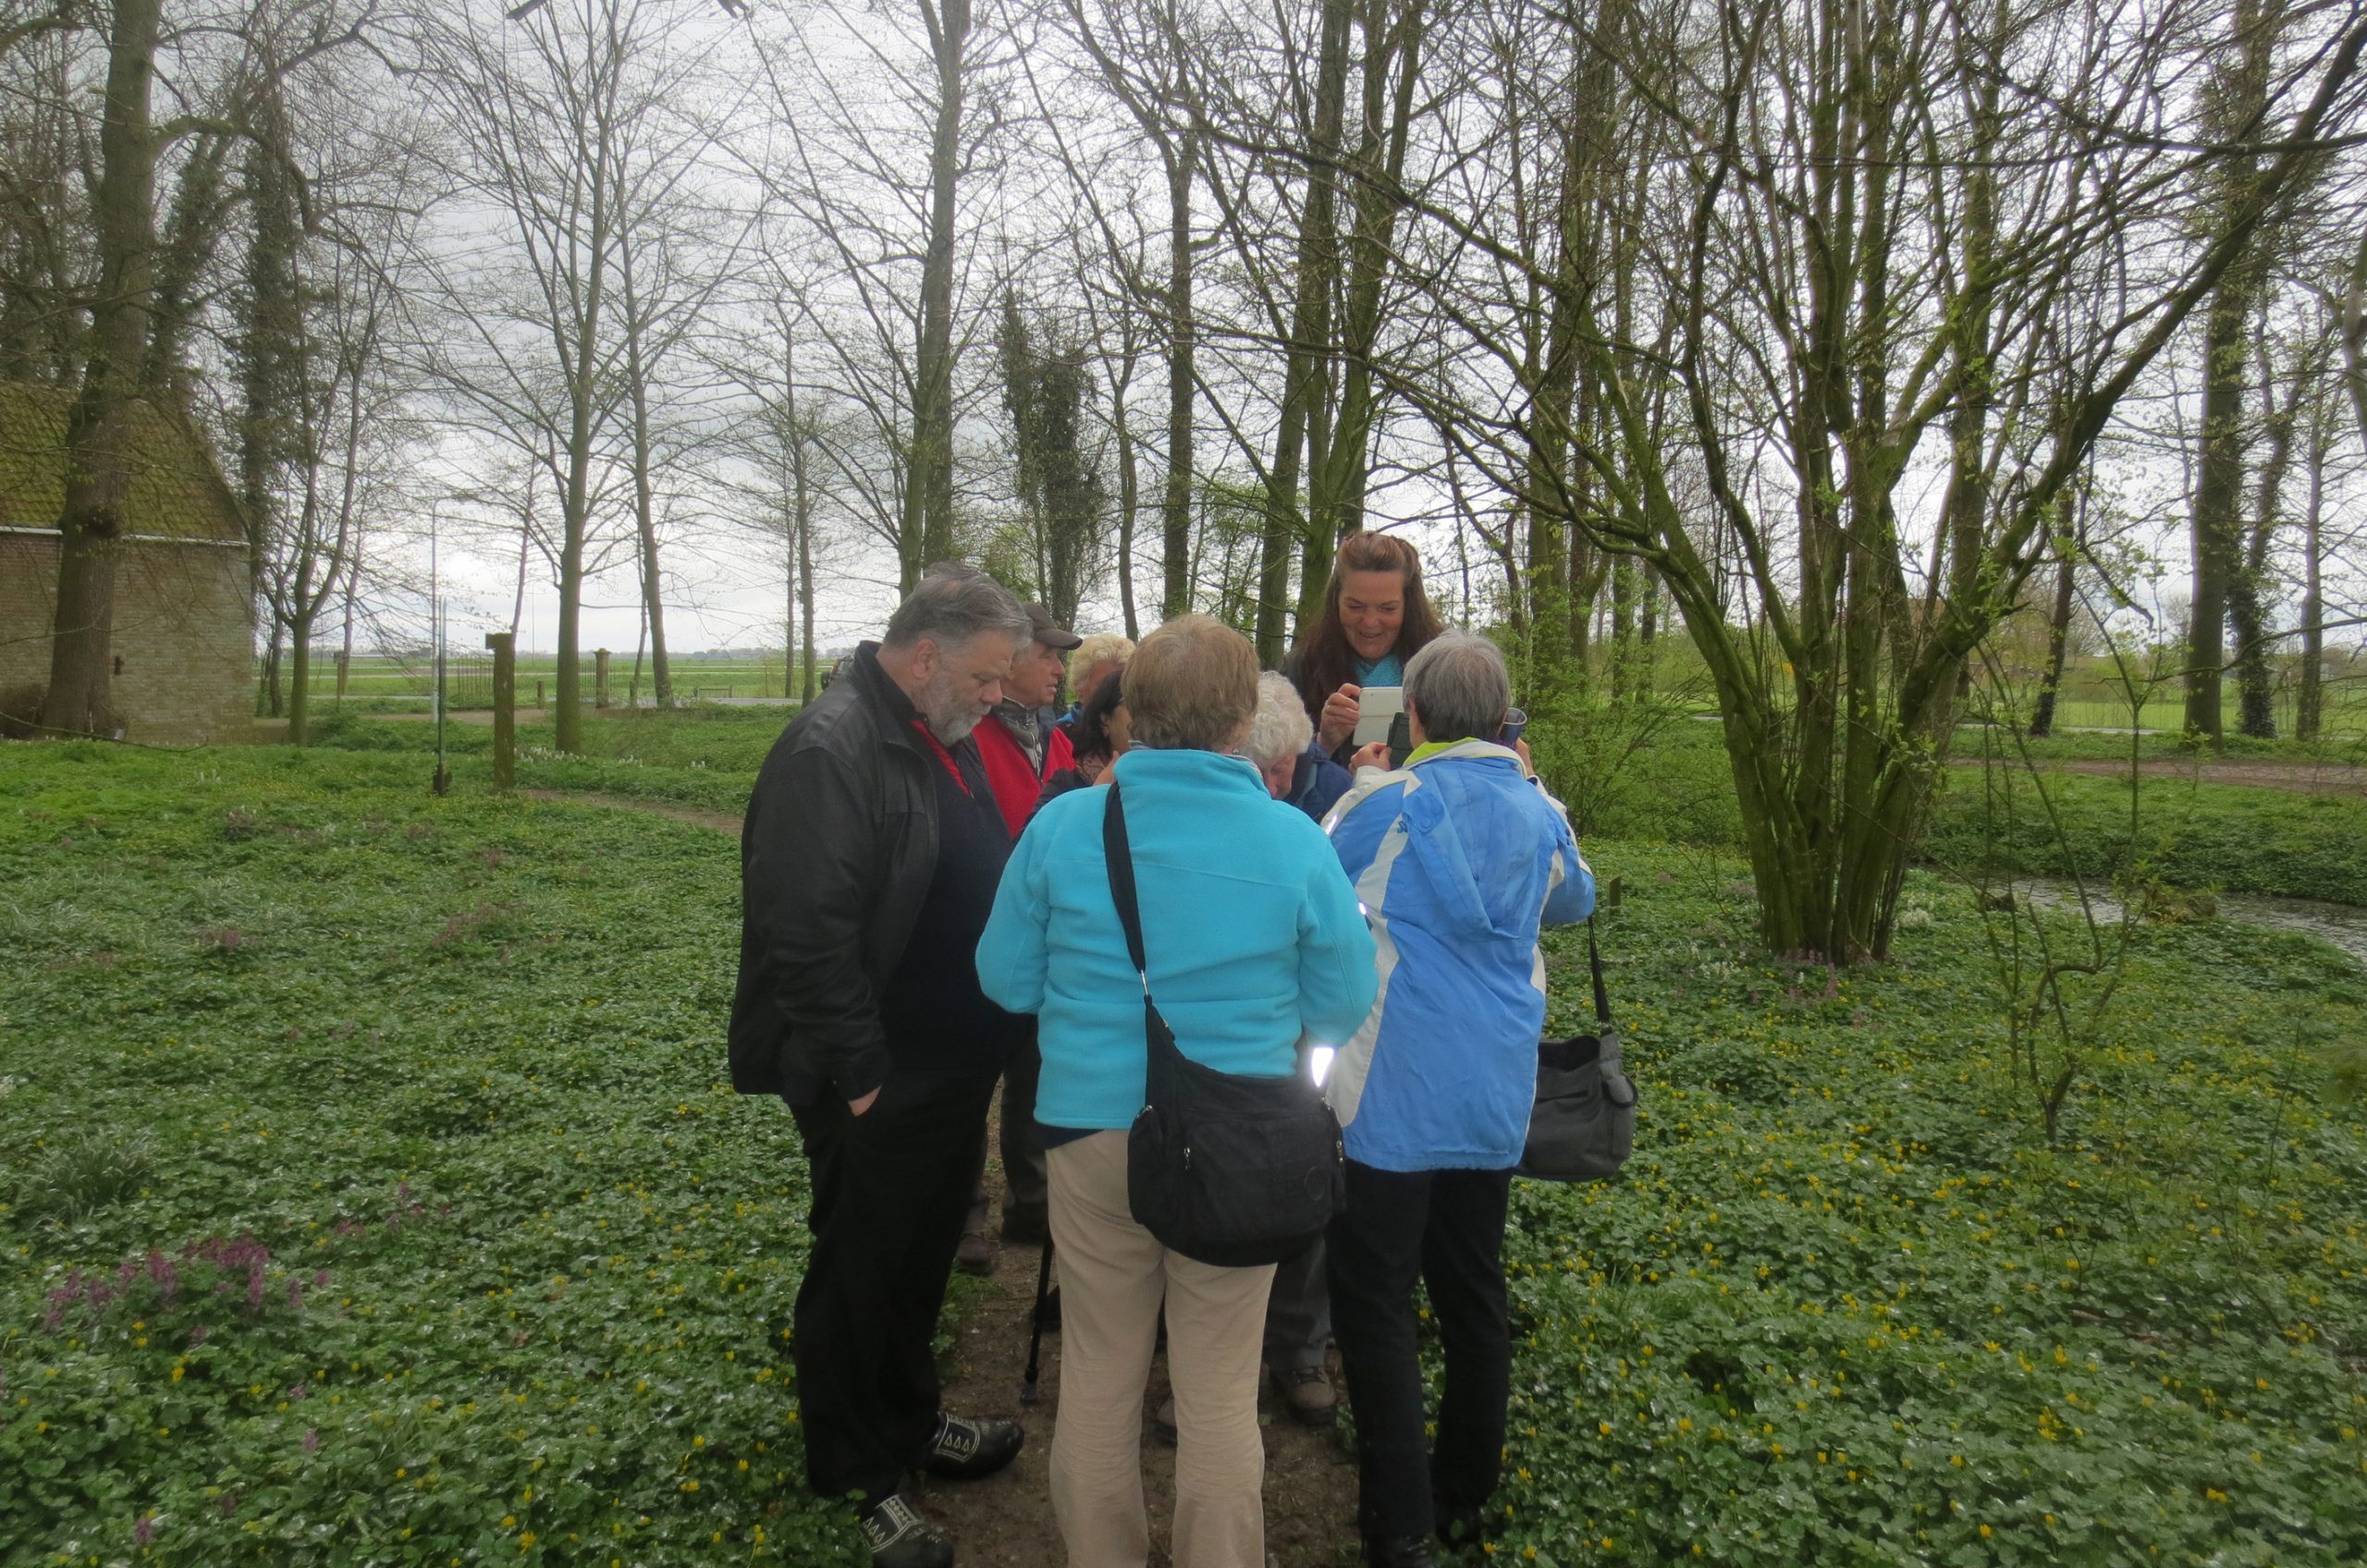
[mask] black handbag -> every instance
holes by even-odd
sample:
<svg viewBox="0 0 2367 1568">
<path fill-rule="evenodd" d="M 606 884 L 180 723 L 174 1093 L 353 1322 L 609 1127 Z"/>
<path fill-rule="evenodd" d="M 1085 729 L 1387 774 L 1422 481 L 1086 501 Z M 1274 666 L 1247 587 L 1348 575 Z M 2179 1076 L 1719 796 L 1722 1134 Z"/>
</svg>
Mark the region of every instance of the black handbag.
<svg viewBox="0 0 2367 1568">
<path fill-rule="evenodd" d="M 1632 1152 L 1637 1092 L 1625 1072 L 1617 1031 L 1612 1018 L 1592 917 L 1588 918 L 1588 954 L 1597 1026 L 1595 1035 L 1540 1040 L 1535 1100 L 1526 1148 L 1516 1173 L 1535 1179 L 1562 1182 L 1597 1181 L 1614 1176 Z"/>
<path fill-rule="evenodd" d="M 1197 1261 L 1220 1268 L 1275 1264 L 1305 1251 L 1344 1203 L 1344 1146 L 1336 1119 L 1310 1078 L 1297 1073 L 1269 1078 L 1222 1072 L 1186 1059 L 1151 997 L 1134 871 L 1119 787 L 1111 783 L 1104 815 L 1104 843 L 1111 894 L 1144 993 L 1147 1053 L 1146 1102 L 1131 1126 L 1128 1149 L 1129 1211 L 1162 1245 Z"/>
</svg>

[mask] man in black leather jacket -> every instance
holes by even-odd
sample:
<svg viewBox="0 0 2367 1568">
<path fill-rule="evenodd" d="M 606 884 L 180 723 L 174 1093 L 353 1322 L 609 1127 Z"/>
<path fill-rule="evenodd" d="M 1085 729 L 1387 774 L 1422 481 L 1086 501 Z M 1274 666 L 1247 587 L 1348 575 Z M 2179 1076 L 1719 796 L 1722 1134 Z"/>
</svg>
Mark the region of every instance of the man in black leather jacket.
<svg viewBox="0 0 2367 1568">
<path fill-rule="evenodd" d="M 877 643 L 863 643 L 825 693 L 791 721 L 762 767 L 748 807 L 742 840 L 743 947 L 730 1032 L 730 1068 L 740 1093 L 779 1095 L 791 1107 L 812 1170 L 814 1244 L 796 1305 L 792 1344 L 810 1486 L 821 1496 L 854 1496 L 877 1568 L 948 1568 L 953 1544 L 898 1494 L 909 1468 L 969 1479 L 1008 1465 L 1024 1438 L 1016 1421 L 966 1419 L 941 1412 L 931 1342 L 959 1237 L 993 1085 L 1024 1024 L 986 1000 L 976 983 L 974 952 L 1012 840 L 968 733 L 1000 698 L 1000 680 L 1031 635 L 1026 615 L 1001 587 L 967 567 L 937 567 L 923 578 Z"/>
</svg>

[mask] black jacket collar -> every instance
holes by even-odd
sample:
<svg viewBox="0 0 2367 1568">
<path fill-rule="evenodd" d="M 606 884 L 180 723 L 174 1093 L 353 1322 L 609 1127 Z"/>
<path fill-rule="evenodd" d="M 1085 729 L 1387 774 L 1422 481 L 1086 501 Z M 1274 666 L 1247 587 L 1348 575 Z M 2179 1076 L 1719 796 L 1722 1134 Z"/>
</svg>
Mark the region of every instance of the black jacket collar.
<svg viewBox="0 0 2367 1568">
<path fill-rule="evenodd" d="M 912 727 L 923 717 L 910 699 L 879 665 L 877 655 L 881 644 L 875 640 L 860 643 L 849 667 L 859 697 L 879 729 L 883 741 L 891 741 L 919 752 Z"/>
</svg>

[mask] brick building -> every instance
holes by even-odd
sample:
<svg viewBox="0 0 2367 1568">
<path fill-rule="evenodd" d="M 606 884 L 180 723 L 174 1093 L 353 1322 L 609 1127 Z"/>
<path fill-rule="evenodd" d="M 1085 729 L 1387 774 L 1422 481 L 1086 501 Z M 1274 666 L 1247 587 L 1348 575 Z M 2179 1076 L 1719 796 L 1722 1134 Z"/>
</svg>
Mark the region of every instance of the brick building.
<svg viewBox="0 0 2367 1568">
<path fill-rule="evenodd" d="M 115 664 L 112 703 L 129 740 L 163 744 L 215 743 L 251 739 L 252 731 L 253 619 L 246 546 L 236 501 L 202 442 L 143 403 L 135 411 L 131 483 L 126 504 L 126 539 L 117 560 L 112 643 Z M 73 394 L 51 387 L 0 381 L 0 704 L 16 710 L 47 683 L 58 565 L 56 523 L 63 503 L 66 428 Z"/>
</svg>

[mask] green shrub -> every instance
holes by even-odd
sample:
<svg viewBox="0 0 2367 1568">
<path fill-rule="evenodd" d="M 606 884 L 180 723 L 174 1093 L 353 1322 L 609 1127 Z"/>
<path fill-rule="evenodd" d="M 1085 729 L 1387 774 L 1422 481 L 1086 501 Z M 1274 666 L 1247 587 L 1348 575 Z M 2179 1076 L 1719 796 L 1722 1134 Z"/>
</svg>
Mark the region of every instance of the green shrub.
<svg viewBox="0 0 2367 1568">
<path fill-rule="evenodd" d="M 73 1224 L 140 1193 L 155 1178 L 156 1161 L 153 1142 L 139 1133 L 87 1132 L 66 1134 L 59 1142 L 40 1147 L 32 1170 L 17 1185 L 13 1201 L 14 1217 L 21 1223 L 36 1223 L 49 1219 Z"/>
</svg>

